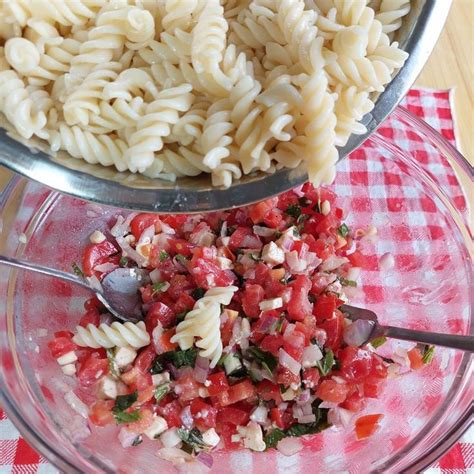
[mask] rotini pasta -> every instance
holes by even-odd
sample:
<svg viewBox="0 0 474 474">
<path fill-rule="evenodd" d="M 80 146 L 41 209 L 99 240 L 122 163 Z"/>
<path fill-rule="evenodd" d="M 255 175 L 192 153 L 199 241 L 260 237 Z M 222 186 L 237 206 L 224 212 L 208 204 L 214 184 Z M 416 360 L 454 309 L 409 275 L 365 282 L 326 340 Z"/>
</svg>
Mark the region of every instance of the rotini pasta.
<svg viewBox="0 0 474 474">
<path fill-rule="evenodd" d="M 79 326 L 76 327 L 77 334 L 73 337 L 73 342 L 79 346 L 84 347 L 89 347 L 97 349 L 101 348 L 126 347 L 130 346 L 136 349 L 146 346 L 150 343 L 150 337 L 145 327 L 145 323 L 141 321 L 136 324 L 129 322 L 124 323 L 114 322 L 110 325 L 103 323 L 97 327 L 92 324 L 88 324 L 86 328 Z"/>
</svg>

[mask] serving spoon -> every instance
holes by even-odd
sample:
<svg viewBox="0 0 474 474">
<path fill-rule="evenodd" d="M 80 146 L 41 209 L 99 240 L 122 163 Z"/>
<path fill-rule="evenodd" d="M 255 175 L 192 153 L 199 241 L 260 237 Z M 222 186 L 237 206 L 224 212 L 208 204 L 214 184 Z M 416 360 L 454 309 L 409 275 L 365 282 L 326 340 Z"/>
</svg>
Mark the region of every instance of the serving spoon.
<svg viewBox="0 0 474 474">
<path fill-rule="evenodd" d="M 53 277 L 76 284 L 94 292 L 99 300 L 114 317 L 124 322 L 137 322 L 143 319 L 140 296 L 138 291 L 140 287 L 149 282 L 149 278 L 144 270 L 136 268 L 118 268 L 107 274 L 99 284 L 95 284 L 88 279 L 83 277 L 33 263 L 23 260 L 0 255 L 0 264 L 35 272 Z"/>
<path fill-rule="evenodd" d="M 379 324 L 377 315 L 372 311 L 344 304 L 339 308 L 353 323 L 346 327 L 344 334 L 344 339 L 347 344 L 353 346 L 361 346 L 379 337 L 388 337 L 403 340 L 463 350 L 463 351 L 474 352 L 474 336 L 456 335 L 414 330 L 384 325 Z"/>
</svg>

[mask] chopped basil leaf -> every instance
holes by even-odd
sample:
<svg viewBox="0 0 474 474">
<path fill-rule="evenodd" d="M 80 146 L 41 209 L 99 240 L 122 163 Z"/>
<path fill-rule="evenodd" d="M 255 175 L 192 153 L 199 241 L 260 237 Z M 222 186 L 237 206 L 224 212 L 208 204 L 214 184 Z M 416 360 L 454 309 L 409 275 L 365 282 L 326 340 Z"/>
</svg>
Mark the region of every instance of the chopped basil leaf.
<svg viewBox="0 0 474 474">
<path fill-rule="evenodd" d="M 154 283 L 152 286 L 153 291 L 152 294 L 153 295 L 158 292 L 162 291 L 162 290 L 165 286 L 166 288 L 167 282 L 156 282 L 158 283 Z"/>
<path fill-rule="evenodd" d="M 284 431 L 278 428 L 276 428 L 273 430 L 265 436 L 264 440 L 267 449 L 272 448 L 276 448 L 277 445 L 280 440 L 286 437 L 286 435 Z"/>
<path fill-rule="evenodd" d="M 175 368 L 180 368 L 185 366 L 189 366 L 194 367 L 194 366 L 198 351 L 195 347 L 184 351 L 179 350 L 166 352 L 161 354 L 156 357 L 152 364 L 150 371 L 153 374 L 157 374 L 163 372 L 165 368 L 165 364 L 169 363 L 173 364 Z"/>
<path fill-rule="evenodd" d="M 330 371 L 332 368 L 334 364 L 334 355 L 332 350 L 328 349 L 325 354 L 325 357 L 321 360 L 317 362 L 317 366 L 320 371 L 322 376 L 326 376 Z"/>
<path fill-rule="evenodd" d="M 424 349 L 422 353 L 422 362 L 425 364 L 429 364 L 433 361 L 435 347 L 434 346 L 424 345 Z"/>
<path fill-rule="evenodd" d="M 383 345 L 387 340 L 388 339 L 384 336 L 381 336 L 370 341 L 370 343 L 373 347 L 375 349 Z"/>
<path fill-rule="evenodd" d="M 106 350 L 107 358 L 108 360 L 110 373 L 117 378 L 120 377 L 120 371 L 116 363 L 114 350 L 110 348 Z"/>
<path fill-rule="evenodd" d="M 190 429 L 192 430 L 187 430 L 182 428 L 178 428 L 177 433 L 180 439 L 193 451 L 198 451 L 206 447 L 206 445 L 203 440 L 201 432 L 196 428 Z"/>
<path fill-rule="evenodd" d="M 137 401 L 138 397 L 138 391 L 136 390 L 130 394 L 117 396 L 114 406 L 112 409 L 113 413 L 121 412 L 129 408 Z"/>
<path fill-rule="evenodd" d="M 187 314 L 187 311 L 182 311 L 184 312 L 179 313 L 176 318 L 176 325 L 183 321 L 185 318 Z"/>
<path fill-rule="evenodd" d="M 344 238 L 349 234 L 350 230 L 348 226 L 344 223 L 338 229 L 338 233 Z"/>
<path fill-rule="evenodd" d="M 117 424 L 131 423 L 139 420 L 141 416 L 139 410 L 134 410 L 136 411 L 128 412 L 122 411 L 114 412 L 114 417 Z"/>
<path fill-rule="evenodd" d="M 161 250 L 159 254 L 159 258 L 160 262 L 162 262 L 169 258 L 169 254 L 166 251 L 162 250 Z"/>
<path fill-rule="evenodd" d="M 206 292 L 206 290 L 202 288 L 197 288 L 191 292 L 191 296 L 196 300 L 198 300 L 202 298 Z"/>
<path fill-rule="evenodd" d="M 133 440 L 132 445 L 133 446 L 137 446 L 143 442 L 143 439 L 141 435 L 139 435 Z"/>
<path fill-rule="evenodd" d="M 83 278 L 84 277 L 84 273 L 83 272 L 80 268 L 77 263 L 73 262 L 71 265 L 74 273 L 78 276 Z"/>
<path fill-rule="evenodd" d="M 285 215 L 286 214 L 296 219 L 301 215 L 301 208 L 299 205 L 295 204 L 289 206 L 288 207 L 285 211 Z"/>
<path fill-rule="evenodd" d="M 127 266 L 129 261 L 128 260 L 126 257 L 121 257 L 119 261 L 119 264 L 122 268 L 123 267 Z"/>
<path fill-rule="evenodd" d="M 159 402 L 169 391 L 169 385 L 167 382 L 156 387 L 155 390 L 154 395 L 157 402 Z"/>
<path fill-rule="evenodd" d="M 251 347 L 247 352 L 256 360 L 261 363 L 262 367 L 269 372 L 270 375 L 273 375 L 273 371 L 277 368 L 277 359 L 270 352 L 266 352 L 261 350 L 256 347 Z"/>
<path fill-rule="evenodd" d="M 355 281 L 346 279 L 342 277 L 339 277 L 339 280 L 342 286 L 358 287 L 357 286 L 357 282 Z"/>
<path fill-rule="evenodd" d="M 292 229 L 293 229 L 293 234 L 294 236 L 299 238 L 300 237 L 300 233 L 298 228 L 294 226 Z"/>
<path fill-rule="evenodd" d="M 183 266 L 187 266 L 188 262 L 187 258 L 183 255 L 181 254 L 177 254 L 175 257 L 177 261 L 183 265 Z"/>
<path fill-rule="evenodd" d="M 160 358 L 160 356 L 157 356 L 154 360 L 149 370 L 149 372 L 153 375 L 161 373 L 165 370 L 165 367 L 164 367 Z"/>
</svg>

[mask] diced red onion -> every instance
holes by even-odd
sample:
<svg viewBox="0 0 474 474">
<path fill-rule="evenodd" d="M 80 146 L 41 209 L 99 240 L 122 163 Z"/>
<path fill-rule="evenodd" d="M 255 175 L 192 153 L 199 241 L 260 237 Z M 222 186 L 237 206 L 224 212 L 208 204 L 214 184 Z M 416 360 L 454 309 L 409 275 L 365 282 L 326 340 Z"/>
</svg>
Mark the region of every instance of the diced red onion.
<svg viewBox="0 0 474 474">
<path fill-rule="evenodd" d="M 165 352 L 163 345 L 162 347 L 161 337 L 163 332 L 163 328 L 162 324 L 158 320 L 156 327 L 153 329 L 152 334 L 152 339 L 153 345 L 157 354 L 161 354 L 161 353 Z"/>
<path fill-rule="evenodd" d="M 134 249 L 133 249 L 127 241 L 122 237 L 117 237 L 116 240 L 118 244 L 121 248 L 124 253 L 130 258 L 135 261 L 138 265 L 142 267 L 146 265 L 147 263 L 147 259 L 140 254 Z"/>
<path fill-rule="evenodd" d="M 278 240 L 278 245 L 285 251 L 287 252 L 290 251 L 293 246 L 294 240 L 289 235 L 285 234 Z"/>
<path fill-rule="evenodd" d="M 111 235 L 115 237 L 121 237 L 125 236 L 128 232 L 130 228 L 130 224 L 134 217 L 138 216 L 138 213 L 130 213 L 125 220 L 123 216 L 119 215 L 115 224 L 111 230 Z"/>
<path fill-rule="evenodd" d="M 319 408 L 324 408 L 329 409 L 334 408 L 338 406 L 338 404 L 336 403 L 324 401 L 319 404 Z"/>
<path fill-rule="evenodd" d="M 347 345 L 351 346 L 358 347 L 362 345 L 368 341 L 373 330 L 375 323 L 371 321 L 359 319 L 348 325 L 344 329 L 344 340 Z"/>
<path fill-rule="evenodd" d="M 137 437 L 137 433 L 127 430 L 126 427 L 122 427 L 119 432 L 118 437 L 118 439 L 120 443 L 123 448 L 127 448 L 132 446 L 134 441 Z"/>
<path fill-rule="evenodd" d="M 321 271 L 332 271 L 349 262 L 349 260 L 345 257 L 341 257 L 334 255 L 330 255 L 321 265 L 320 267 Z"/>
<path fill-rule="evenodd" d="M 310 399 L 310 395 L 311 396 L 310 392 L 308 389 L 304 389 L 297 398 L 296 402 L 300 405 L 307 404 L 307 403 Z"/>
<path fill-rule="evenodd" d="M 108 273 L 112 271 L 118 267 L 116 264 L 109 262 L 101 264 L 100 264 L 94 267 L 94 271 L 97 271 L 103 273 Z"/>
<path fill-rule="evenodd" d="M 353 415 L 353 413 L 348 410 L 338 407 L 334 408 L 331 408 L 328 413 L 328 422 L 336 427 L 342 427 L 347 428 Z"/>
<path fill-rule="evenodd" d="M 161 281 L 161 273 L 159 269 L 153 269 L 149 274 L 150 279 L 152 283 L 157 283 Z"/>
<path fill-rule="evenodd" d="M 309 415 L 313 414 L 313 411 L 311 403 L 305 403 L 307 404 L 301 405 L 302 414 L 305 415 Z"/>
<path fill-rule="evenodd" d="M 288 404 L 287 402 L 283 402 L 278 405 L 278 409 L 283 412 L 288 408 Z"/>
<path fill-rule="evenodd" d="M 300 418 L 300 417 L 304 416 L 303 412 L 301 407 L 296 404 L 292 406 L 292 413 L 294 418 Z"/>
<path fill-rule="evenodd" d="M 286 328 L 283 335 L 285 340 L 287 340 L 291 335 L 293 333 L 295 329 L 295 325 L 293 324 L 288 324 L 286 327 Z"/>
<path fill-rule="evenodd" d="M 199 214 L 189 215 L 188 217 L 184 223 L 182 227 L 183 232 L 192 232 L 194 229 L 199 223 L 203 218 L 203 215 Z"/>
<path fill-rule="evenodd" d="M 193 427 L 193 419 L 190 406 L 186 406 L 181 412 L 180 417 L 182 423 L 185 428 L 190 429 Z"/>
<path fill-rule="evenodd" d="M 253 225 L 253 230 L 254 234 L 260 236 L 265 237 L 269 237 L 275 234 L 275 229 L 273 229 L 266 227 L 259 226 L 255 225 L 254 227 Z"/>
<path fill-rule="evenodd" d="M 202 451 L 197 455 L 197 459 L 202 463 L 209 468 L 212 468 L 213 464 L 213 459 L 212 455 L 206 452 Z"/>
<path fill-rule="evenodd" d="M 179 260 L 175 257 L 173 257 L 173 262 L 175 266 L 178 270 L 185 271 L 187 270 L 187 267 Z"/>
<path fill-rule="evenodd" d="M 241 244 L 242 248 L 253 249 L 259 249 L 263 247 L 262 243 L 258 237 L 251 235 L 246 235 L 243 239 Z"/>
<path fill-rule="evenodd" d="M 315 363 L 323 358 L 323 355 L 321 351 L 317 345 L 311 344 L 311 345 L 305 348 L 303 352 L 302 363 L 303 367 L 309 367 L 314 366 Z"/>
<path fill-rule="evenodd" d="M 312 271 L 318 267 L 322 262 L 322 259 L 319 258 L 316 253 L 310 252 L 308 252 L 306 258 L 307 266 L 306 271 L 308 272 Z"/>
<path fill-rule="evenodd" d="M 77 413 L 87 420 L 89 413 L 88 408 L 77 396 L 71 389 L 64 395 L 64 399 L 69 406 Z"/>
<path fill-rule="evenodd" d="M 280 440 L 277 445 L 277 450 L 286 456 L 291 456 L 297 453 L 303 449 L 303 445 L 298 438 L 291 437 L 287 437 Z"/>
<path fill-rule="evenodd" d="M 154 236 L 156 232 L 155 231 L 155 227 L 156 226 L 152 225 L 143 230 L 136 245 L 147 244 L 151 243 Z"/>
<path fill-rule="evenodd" d="M 254 409 L 254 410 L 250 416 L 251 421 L 252 421 L 259 424 L 264 424 L 267 422 L 268 418 L 268 409 L 261 405 Z"/>
<path fill-rule="evenodd" d="M 174 235 L 176 232 L 172 227 L 162 221 L 160 221 L 161 229 L 162 233 L 169 235 Z"/>
<path fill-rule="evenodd" d="M 285 255 L 285 260 L 291 272 L 295 274 L 299 274 L 304 272 L 306 270 L 307 266 L 307 262 L 304 260 L 299 258 L 298 253 L 297 251 L 290 251 L 292 252 L 287 252 Z"/>
<path fill-rule="evenodd" d="M 206 380 L 209 373 L 209 361 L 207 358 L 201 357 L 199 354 L 196 359 L 193 375 L 195 380 L 200 383 L 204 383 Z"/>
<path fill-rule="evenodd" d="M 177 429 L 175 428 L 171 428 L 162 433 L 161 437 L 160 435 L 160 440 L 165 448 L 169 448 L 174 447 L 180 444 L 181 440 L 177 433 Z"/>
<path fill-rule="evenodd" d="M 243 274 L 243 278 L 246 280 L 250 279 L 254 279 L 256 274 L 255 268 L 250 268 Z"/>
<path fill-rule="evenodd" d="M 316 416 L 313 414 L 308 414 L 310 415 L 305 415 L 297 418 L 299 423 L 305 424 L 312 423 L 316 421 Z"/>
<path fill-rule="evenodd" d="M 410 368 L 410 361 L 408 355 L 408 351 L 404 348 L 399 346 L 394 350 L 391 356 L 392 359 L 403 368 L 407 368 L 406 367 Z"/>
<path fill-rule="evenodd" d="M 220 237 L 225 237 L 227 235 L 227 231 L 228 227 L 227 221 L 224 221 L 221 227 L 220 232 Z"/>
<path fill-rule="evenodd" d="M 79 415 L 75 415 L 77 416 L 68 417 L 67 422 L 67 426 L 64 426 L 63 430 L 69 434 L 70 439 L 74 442 L 82 442 L 86 439 L 91 435 L 91 431 L 87 425 L 87 421 Z"/>
<path fill-rule="evenodd" d="M 169 241 L 172 237 L 170 235 L 162 233 L 159 233 L 153 237 L 152 242 L 158 249 L 163 250 L 167 252 L 170 250 L 170 246 Z"/>
<path fill-rule="evenodd" d="M 301 185 L 296 187 L 292 190 L 294 194 L 296 194 L 299 198 L 304 197 L 303 185 Z"/>
</svg>

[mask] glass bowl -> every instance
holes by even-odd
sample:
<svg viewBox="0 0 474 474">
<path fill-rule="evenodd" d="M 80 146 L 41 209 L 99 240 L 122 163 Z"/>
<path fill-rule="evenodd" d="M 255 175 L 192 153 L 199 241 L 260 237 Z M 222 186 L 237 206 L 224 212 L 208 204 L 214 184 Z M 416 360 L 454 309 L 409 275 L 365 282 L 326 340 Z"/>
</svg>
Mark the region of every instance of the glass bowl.
<svg viewBox="0 0 474 474">
<path fill-rule="evenodd" d="M 472 240 L 466 224 L 468 213 L 466 201 L 451 169 L 443 165 L 449 160 L 458 165 L 465 179 L 470 171 L 469 165 L 455 149 L 431 128 L 401 108 L 390 119 L 395 133 L 389 139 L 383 126 L 361 148 L 339 163 L 337 180 L 332 187 L 339 197 L 340 206 L 348 211 L 347 223 L 362 229 L 373 223 L 378 229 L 378 238 L 364 242 L 367 265 L 351 301 L 375 309 L 382 322 L 419 329 L 464 334 L 473 333 L 471 288 Z M 55 331 L 74 328 L 80 318 L 82 305 L 88 294 L 82 289 L 38 275 L 2 268 L 0 274 L 0 403 L 27 441 L 63 472 L 175 472 L 170 464 L 156 457 L 157 441 L 146 440 L 139 446 L 123 450 L 118 441 L 116 427 L 89 428 L 85 419 L 71 409 L 63 397 L 74 385 L 74 381 L 63 375 L 45 347 Z M 412 472 L 421 470 L 448 448 L 467 421 L 473 398 L 472 385 L 473 359 L 469 354 L 437 347 L 432 365 L 389 379 L 380 400 L 371 400 L 363 413 L 385 413 L 380 429 L 373 437 L 356 442 L 352 427 L 340 430 L 331 429 L 304 441 L 304 450 L 287 458 L 275 451 L 256 453 L 245 451 L 215 453 L 212 472 L 335 472 Z M 106 229 L 121 210 L 90 203 L 54 192 L 16 177 L 5 187 L 0 207 L 2 222 L 0 250 L 7 255 L 14 255 L 68 271 L 72 262 L 80 260 L 81 249 L 94 229 Z M 395 268 L 380 270 L 379 257 L 388 252 L 394 255 Z M 406 343 L 390 341 L 379 349 L 388 355 Z M 408 134 L 413 151 L 405 150 Z"/>
</svg>

